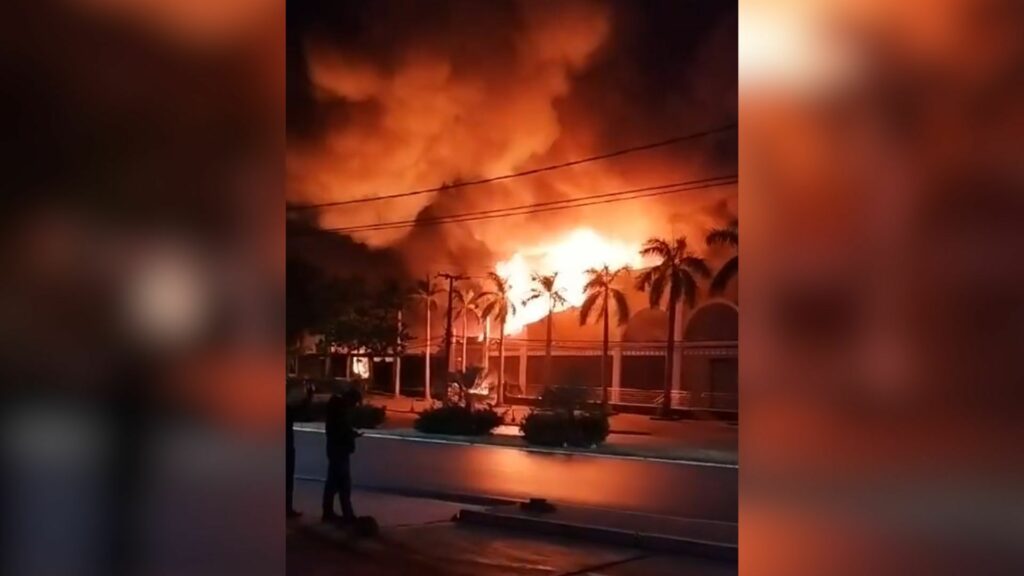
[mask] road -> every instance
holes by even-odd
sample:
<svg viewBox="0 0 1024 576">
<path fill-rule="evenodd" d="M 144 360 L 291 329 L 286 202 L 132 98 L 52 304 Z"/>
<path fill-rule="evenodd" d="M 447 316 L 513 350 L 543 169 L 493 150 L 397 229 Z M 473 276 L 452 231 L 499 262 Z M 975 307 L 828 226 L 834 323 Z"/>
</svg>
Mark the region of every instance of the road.
<svg viewBox="0 0 1024 576">
<path fill-rule="evenodd" d="M 544 497 L 556 502 L 662 515 L 732 522 L 738 519 L 738 469 L 690 464 L 628 460 L 580 455 L 547 455 L 506 448 L 428 443 L 403 440 L 363 437 L 353 460 L 354 484 L 359 487 L 403 491 L 420 491 L 511 498 Z M 320 478 L 325 477 L 324 435 L 318 432 L 296 431 L 297 466 L 296 473 L 299 477 Z"/>
<path fill-rule="evenodd" d="M 463 525 L 449 520 L 464 505 L 360 491 L 353 494 L 357 510 L 376 517 L 384 529 L 378 538 L 351 539 L 333 529 L 319 525 L 316 512 L 319 506 L 319 482 L 298 482 L 298 506 L 308 515 L 287 525 L 287 573 L 309 576 L 345 576 L 355 574 L 371 576 L 502 576 L 532 574 L 558 576 L 588 574 L 604 576 L 736 576 L 736 564 L 685 556 L 664 554 L 517 531 Z"/>
</svg>

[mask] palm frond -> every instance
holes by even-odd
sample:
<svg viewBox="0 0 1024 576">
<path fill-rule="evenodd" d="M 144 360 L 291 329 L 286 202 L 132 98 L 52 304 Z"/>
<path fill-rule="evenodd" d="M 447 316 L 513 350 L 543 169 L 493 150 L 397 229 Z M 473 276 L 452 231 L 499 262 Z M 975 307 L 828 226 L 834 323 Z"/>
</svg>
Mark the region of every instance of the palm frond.
<svg viewBox="0 0 1024 576">
<path fill-rule="evenodd" d="M 619 326 L 626 324 L 630 316 L 630 311 L 628 302 L 625 295 L 621 290 L 616 289 L 612 289 L 608 291 L 615 304 L 616 316 L 616 324 Z"/>
<path fill-rule="evenodd" d="M 674 259 L 677 259 L 688 253 L 688 242 L 686 236 L 682 236 L 674 239 Z"/>
<path fill-rule="evenodd" d="M 474 306 L 481 307 L 488 301 L 494 297 L 492 292 L 483 291 L 473 294 L 469 303 L 469 304 Z"/>
<path fill-rule="evenodd" d="M 734 228 L 718 228 L 710 231 L 707 235 L 705 240 L 707 246 L 722 245 L 728 245 L 734 247 L 738 247 L 738 230 Z"/>
<path fill-rule="evenodd" d="M 506 294 L 509 290 L 509 282 L 508 278 L 502 276 L 491 270 L 487 275 L 488 280 L 493 284 L 496 292 Z"/>
<path fill-rule="evenodd" d="M 523 299 L 522 304 L 524 305 L 528 304 L 528 303 L 546 296 L 546 293 L 539 290 L 535 288 Z"/>
<path fill-rule="evenodd" d="M 599 272 L 595 275 L 590 276 L 583 288 L 583 292 L 586 293 L 603 290 L 603 289 L 608 282 L 608 277 Z"/>
<path fill-rule="evenodd" d="M 725 291 L 728 285 L 738 274 L 738 256 L 734 256 L 723 264 L 723 265 L 715 274 L 710 284 L 709 290 L 711 294 L 718 295 Z"/>
<path fill-rule="evenodd" d="M 486 302 L 481 310 L 481 314 L 485 317 L 495 317 L 500 302 L 495 299 L 491 299 Z"/>
<path fill-rule="evenodd" d="M 611 271 L 608 280 L 609 284 L 613 282 L 620 276 L 625 275 L 627 276 L 631 274 L 632 269 L 629 265 L 625 265 L 613 271 Z"/>
<path fill-rule="evenodd" d="M 673 249 L 666 239 L 658 238 L 650 238 L 645 242 L 640 251 L 641 255 L 650 257 L 651 256 L 656 256 L 664 259 L 670 257 Z"/>
<path fill-rule="evenodd" d="M 589 294 L 581 305 L 579 313 L 579 324 L 582 326 L 588 323 L 590 318 L 591 313 L 601 298 L 602 294 L 603 293 L 594 291 Z"/>
<path fill-rule="evenodd" d="M 679 284 L 682 293 L 681 295 L 683 300 L 688 307 L 692 309 L 696 303 L 697 293 L 697 283 L 692 275 L 684 271 L 679 277 Z"/>
<path fill-rule="evenodd" d="M 653 278 L 656 273 L 656 268 L 649 268 L 642 271 L 637 277 L 634 283 L 636 289 L 642 291 L 647 291 Z"/>
<path fill-rule="evenodd" d="M 568 301 L 565 296 L 561 290 L 553 290 L 549 295 L 551 302 L 552 306 L 565 305 Z"/>
<path fill-rule="evenodd" d="M 656 273 L 652 276 L 648 289 L 649 295 L 649 300 L 651 307 L 658 307 L 663 298 L 669 278 L 669 270 L 662 268 L 658 268 Z"/>
<path fill-rule="evenodd" d="M 711 271 L 706 261 L 702 258 L 692 255 L 686 255 L 681 258 L 680 263 L 681 267 L 687 270 L 694 275 L 704 278 L 709 278 L 711 275 Z"/>
</svg>

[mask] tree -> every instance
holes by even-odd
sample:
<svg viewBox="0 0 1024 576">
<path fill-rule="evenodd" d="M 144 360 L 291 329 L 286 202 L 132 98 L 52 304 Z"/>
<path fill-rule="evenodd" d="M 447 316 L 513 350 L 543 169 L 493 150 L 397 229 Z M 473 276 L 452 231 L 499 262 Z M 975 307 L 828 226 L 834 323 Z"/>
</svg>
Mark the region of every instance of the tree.
<svg viewBox="0 0 1024 576">
<path fill-rule="evenodd" d="M 326 322 L 335 314 L 338 304 L 338 282 L 320 268 L 298 258 L 288 258 L 286 265 L 286 342 L 289 347 L 297 345 L 304 333 L 321 333 Z"/>
<path fill-rule="evenodd" d="M 607 410 L 608 401 L 607 370 L 607 358 L 609 351 L 609 329 L 611 309 L 614 305 L 616 325 L 621 326 L 627 322 L 630 314 L 625 294 L 612 285 L 620 274 L 628 273 L 628 269 L 624 267 L 613 271 L 606 265 L 599 269 L 592 268 L 587 270 L 588 280 L 584 287 L 585 299 L 580 309 L 580 326 L 585 325 L 589 321 L 592 314 L 596 313 L 603 323 L 603 340 L 600 375 L 602 390 L 602 406 Z"/>
<path fill-rule="evenodd" d="M 359 279 L 352 278 L 338 284 L 338 305 L 336 313 L 327 323 L 323 332 L 325 347 L 329 351 L 332 346 L 342 347 L 350 351 L 370 354 L 374 356 L 385 356 L 402 354 L 409 337 L 405 329 L 396 322 L 397 313 L 402 308 L 404 292 L 397 284 L 390 283 L 372 289 Z"/>
<path fill-rule="evenodd" d="M 657 257 L 661 261 L 640 274 L 636 283 L 637 288 L 648 293 L 651 307 L 658 307 L 667 293 L 668 327 L 664 382 L 664 395 L 660 414 L 667 418 L 671 412 L 672 372 L 674 367 L 675 331 L 678 304 L 682 300 L 685 306 L 691 308 L 695 305 L 698 289 L 698 278 L 709 278 L 711 273 L 705 261 L 689 251 L 685 237 L 681 237 L 671 241 L 659 238 L 651 238 L 642 247 L 641 254 L 646 257 Z"/>
<path fill-rule="evenodd" d="M 545 275 L 534 273 L 531 278 L 534 284 L 533 288 L 523 303 L 524 305 L 534 300 L 543 298 L 547 300 L 548 306 L 546 333 L 545 353 L 544 384 L 551 385 L 552 363 L 552 340 L 553 334 L 552 329 L 553 314 L 556 307 L 568 303 L 562 290 L 556 286 L 557 274 Z"/>
<path fill-rule="evenodd" d="M 413 289 L 412 298 L 423 303 L 425 310 L 426 317 L 425 322 L 426 329 L 425 338 L 425 361 L 424 396 L 425 400 L 430 401 L 431 397 L 430 390 L 431 378 L 430 363 L 431 341 L 430 328 L 431 330 L 431 310 L 437 307 L 437 303 L 434 299 L 435 295 L 442 291 L 436 285 L 428 274 L 425 279 L 417 281 Z"/>
<path fill-rule="evenodd" d="M 497 396 L 497 403 L 500 405 L 504 404 L 505 382 L 505 350 L 504 341 L 506 329 L 506 323 L 509 316 L 514 316 L 516 312 L 516 304 L 510 295 L 510 286 L 507 279 L 494 272 L 488 272 L 488 279 L 493 286 L 492 290 L 482 292 L 478 297 L 482 304 L 481 313 L 483 317 L 491 319 L 497 322 L 499 326 L 499 372 Z"/>
<path fill-rule="evenodd" d="M 461 285 L 453 288 L 453 303 L 455 307 L 454 316 L 455 319 L 461 319 L 462 325 L 462 346 L 461 365 L 460 370 L 465 372 L 467 364 L 467 352 L 468 320 L 470 315 L 475 315 L 479 320 L 479 309 L 475 302 L 475 291 L 471 286 Z"/>
<path fill-rule="evenodd" d="M 706 237 L 706 246 L 727 245 L 738 250 L 738 220 L 733 219 L 725 227 L 711 230 Z M 711 280 L 709 292 L 716 295 L 722 293 L 738 272 L 738 253 L 724 263 Z"/>
</svg>

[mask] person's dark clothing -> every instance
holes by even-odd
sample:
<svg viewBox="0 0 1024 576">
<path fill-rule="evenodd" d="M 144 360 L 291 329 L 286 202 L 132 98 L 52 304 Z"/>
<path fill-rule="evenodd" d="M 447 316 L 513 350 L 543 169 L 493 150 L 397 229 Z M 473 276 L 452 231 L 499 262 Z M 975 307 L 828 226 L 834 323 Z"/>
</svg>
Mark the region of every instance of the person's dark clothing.
<svg viewBox="0 0 1024 576">
<path fill-rule="evenodd" d="M 355 440 L 360 434 L 352 427 L 349 415 L 351 404 L 334 395 L 328 403 L 325 423 L 328 465 L 328 475 L 325 483 L 322 504 L 323 518 L 328 519 L 335 517 L 334 506 L 335 495 L 340 499 L 343 518 L 347 520 L 355 520 L 355 515 L 351 501 L 351 480 L 350 455 L 355 451 Z"/>
<path fill-rule="evenodd" d="M 294 509 L 293 505 L 295 458 L 296 455 L 295 450 L 293 425 L 296 419 L 295 409 L 288 407 L 286 409 L 286 508 L 289 515 L 293 514 Z"/>
<path fill-rule="evenodd" d="M 343 520 L 355 520 L 355 514 L 351 500 L 351 473 L 349 455 L 329 459 L 327 479 L 325 483 L 322 505 L 324 518 L 331 518 L 336 516 L 334 509 L 334 499 L 336 495 L 340 501 Z"/>
<path fill-rule="evenodd" d="M 325 423 L 326 431 L 327 453 L 328 459 L 343 457 L 347 459 L 355 450 L 355 439 L 359 434 L 352 426 L 347 410 L 339 408 L 333 418 L 328 407 L 328 416 Z"/>
</svg>

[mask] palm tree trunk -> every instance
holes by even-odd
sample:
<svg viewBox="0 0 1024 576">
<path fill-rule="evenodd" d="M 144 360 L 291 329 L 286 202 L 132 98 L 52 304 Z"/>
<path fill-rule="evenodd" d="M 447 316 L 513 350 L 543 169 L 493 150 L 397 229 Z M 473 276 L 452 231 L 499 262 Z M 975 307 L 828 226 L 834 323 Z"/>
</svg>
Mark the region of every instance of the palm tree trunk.
<svg viewBox="0 0 1024 576">
<path fill-rule="evenodd" d="M 603 325 L 603 342 L 600 368 L 600 372 L 602 392 L 602 407 L 604 412 L 607 412 L 608 408 L 607 361 L 609 350 L 609 305 L 607 287 L 604 296 Z"/>
<path fill-rule="evenodd" d="M 553 330 L 552 326 L 553 316 L 553 306 L 549 311 L 547 318 L 545 356 L 544 383 L 547 387 L 551 385 L 552 367 L 552 350 Z"/>
<path fill-rule="evenodd" d="M 464 373 L 466 371 L 467 357 L 467 341 L 468 319 L 468 310 L 464 310 L 462 320 L 462 346 L 461 369 Z"/>
<path fill-rule="evenodd" d="M 498 404 L 503 405 L 505 401 L 505 348 L 504 344 L 505 322 L 504 319 L 501 323 L 500 328 L 501 332 L 499 336 L 499 364 L 498 387 Z"/>
<path fill-rule="evenodd" d="M 489 351 L 490 331 L 491 319 L 489 315 L 485 320 L 483 331 L 484 335 L 483 339 L 482 356 L 482 361 L 485 375 L 488 372 L 490 364 L 489 359 Z"/>
<path fill-rule="evenodd" d="M 675 331 L 677 307 L 678 302 L 670 297 L 668 309 L 669 318 L 668 323 L 668 334 L 666 346 L 666 353 L 664 387 L 664 394 L 661 409 L 661 416 L 668 418 L 671 414 L 671 398 L 673 379 L 675 348 Z"/>
<path fill-rule="evenodd" d="M 430 303 L 428 300 L 426 307 L 426 337 L 425 360 L 424 398 L 428 403 L 431 399 L 430 389 L 431 371 L 431 363 L 430 348 L 431 344 L 430 331 Z"/>
</svg>

